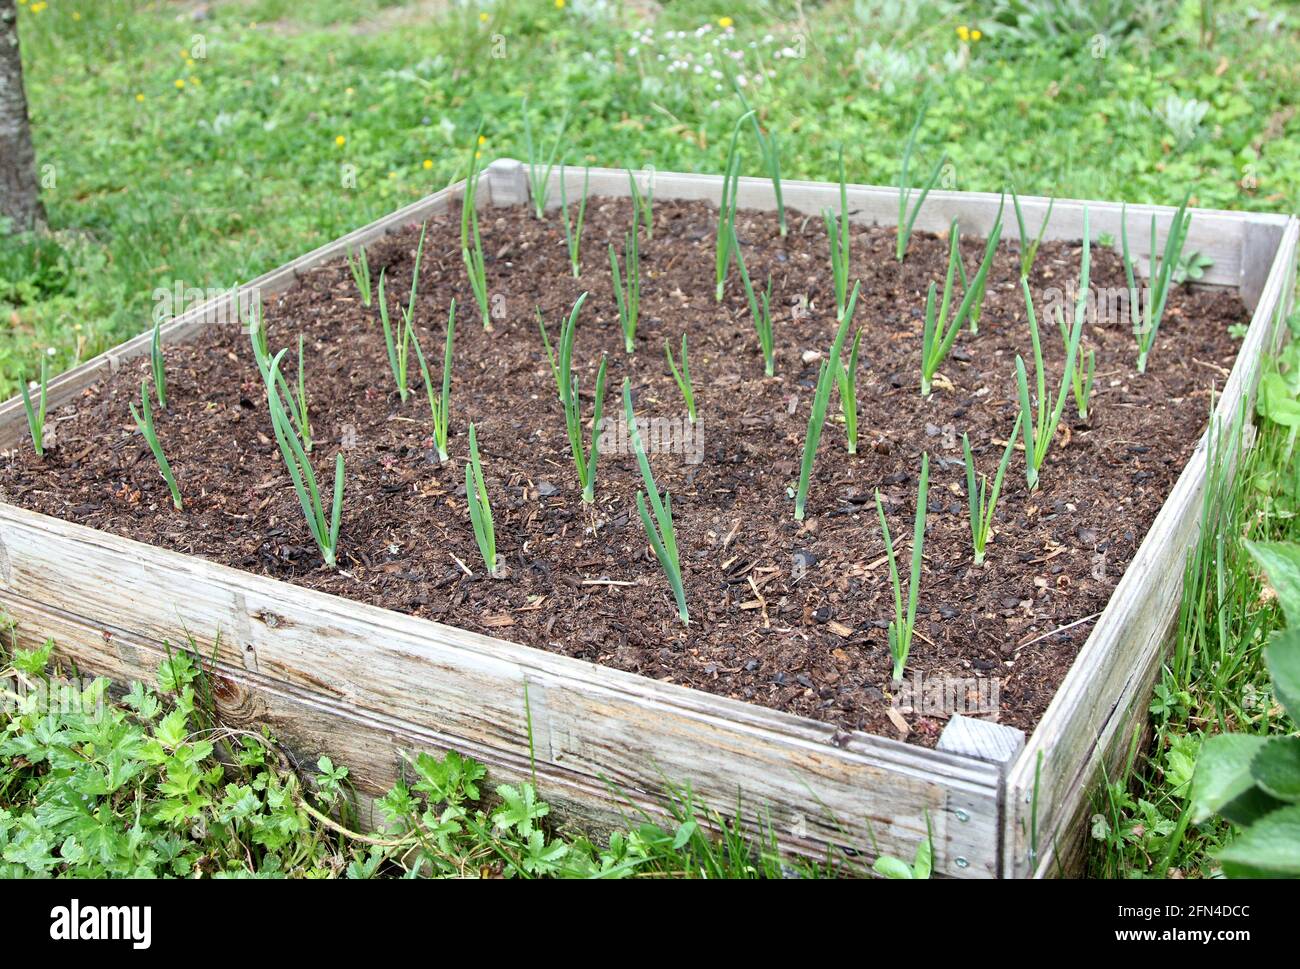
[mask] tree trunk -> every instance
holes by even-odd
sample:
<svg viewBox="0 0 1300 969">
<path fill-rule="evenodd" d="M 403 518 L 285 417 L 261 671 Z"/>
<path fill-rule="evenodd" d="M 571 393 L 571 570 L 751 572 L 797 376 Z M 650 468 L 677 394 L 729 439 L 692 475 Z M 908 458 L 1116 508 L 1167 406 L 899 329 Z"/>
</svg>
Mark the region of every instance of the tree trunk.
<svg viewBox="0 0 1300 969">
<path fill-rule="evenodd" d="M 17 13 L 14 0 L 0 0 L 0 221 L 11 219 L 15 230 L 44 228 L 45 214 L 40 198 L 22 74 L 22 67 L 17 30 Z"/>
</svg>

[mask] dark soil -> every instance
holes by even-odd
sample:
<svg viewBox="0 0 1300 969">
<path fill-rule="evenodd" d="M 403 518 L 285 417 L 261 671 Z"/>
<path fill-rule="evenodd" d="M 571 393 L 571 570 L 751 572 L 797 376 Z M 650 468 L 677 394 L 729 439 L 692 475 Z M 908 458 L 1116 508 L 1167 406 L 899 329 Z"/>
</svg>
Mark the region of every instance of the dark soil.
<svg viewBox="0 0 1300 969">
<path fill-rule="evenodd" d="M 758 282 L 772 272 L 778 376 L 767 380 L 735 270 L 722 306 L 713 301 L 714 211 L 705 205 L 656 202 L 654 238 L 642 241 L 643 302 L 637 354 L 625 355 L 611 285 L 606 243 L 622 240 L 630 217 L 625 203 L 594 199 L 587 213 L 581 279 L 572 279 L 559 220 L 539 224 L 523 208 L 489 210 L 481 224 L 496 315 L 491 333 L 481 327 L 460 257 L 458 214 L 431 221 L 420 278 L 420 341 L 437 368 L 450 299 L 458 300 L 450 462 L 438 465 L 417 370 L 407 403 L 396 395 L 376 310 L 363 308 L 344 262 L 317 269 L 267 306 L 271 347 L 294 346 L 305 332 L 316 464 L 327 491 L 338 447 L 348 459 L 341 573 L 323 570 L 274 442 L 246 335 L 233 324 L 210 331 L 202 344 L 167 347 L 170 410 L 158 416 L 159 433 L 188 505 L 179 515 L 128 412 L 149 364 L 139 360 L 52 415 L 57 445 L 42 462 L 27 447 L 0 460 L 0 498 L 29 509 L 287 581 L 560 653 L 855 728 L 894 736 L 887 629 L 893 603 L 872 494 L 881 490 L 906 575 L 921 451 L 931 456 L 929 511 L 917 628 L 908 674 L 1000 678 L 1001 721 L 1030 730 L 1038 721 L 1189 456 L 1236 353 L 1227 328 L 1247 318 L 1238 296 L 1222 291 L 1175 291 L 1145 376 L 1135 373 L 1133 336 L 1120 321 L 1088 325 L 1084 342 L 1097 353 L 1091 418 L 1080 422 L 1071 403 L 1043 471 L 1041 491 L 1029 495 L 1019 452 L 1009 471 L 985 568 L 973 568 L 960 435 L 969 433 L 981 471 L 992 475 L 1015 417 L 1014 357 L 1031 351 L 1014 245 L 1005 242 L 997 256 L 978 337 L 963 332 L 941 371 L 950 383 L 925 400 L 917 393 L 924 289 L 945 274 L 947 242 L 919 233 L 900 267 L 892 229 L 853 227 L 851 278 L 861 278 L 860 453 L 847 455 L 843 424 L 827 422 L 804 523 L 794 522 L 792 496 L 819 361 L 834 331 L 829 264 L 822 220 L 794 217 L 785 241 L 768 215 L 744 212 L 737 222 L 751 276 Z M 621 381 L 630 375 L 638 417 L 683 417 L 685 410 L 662 353 L 686 331 L 703 430 L 703 461 L 691 465 L 679 454 L 651 454 L 656 479 L 672 493 L 692 623 L 683 628 L 634 506 L 640 479 L 632 455 L 609 450 L 600 457 L 595 511 L 583 506 L 533 308 L 540 305 L 554 338 L 575 297 L 588 289 L 574 358 L 587 396 L 602 352 L 610 356 L 606 415 L 621 415 Z M 466 510 L 464 478 L 468 421 L 475 421 L 507 578 L 486 578 Z M 407 297 L 418 226 L 371 247 L 374 277 L 385 269 L 394 320 Z M 1049 242 L 1038 255 L 1032 279 L 1035 295 L 1078 277 L 1079 247 Z M 1123 287 L 1122 264 L 1112 251 L 1093 247 L 1093 286 Z M 1053 394 L 1064 353 L 1054 322 L 1044 317 L 1042 335 Z M 910 741 L 933 745 L 944 720 L 910 713 Z M 974 271 L 983 242 L 964 239 L 965 265 Z"/>
</svg>

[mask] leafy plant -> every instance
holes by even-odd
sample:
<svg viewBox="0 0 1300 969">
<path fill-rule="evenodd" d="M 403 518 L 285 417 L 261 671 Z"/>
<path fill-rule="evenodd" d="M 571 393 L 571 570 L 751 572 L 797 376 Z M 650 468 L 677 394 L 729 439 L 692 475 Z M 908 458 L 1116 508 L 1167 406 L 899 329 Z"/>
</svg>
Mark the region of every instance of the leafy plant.
<svg viewBox="0 0 1300 969">
<path fill-rule="evenodd" d="M 466 494 L 473 531 L 487 572 L 495 578 L 501 575 L 497 554 L 494 524 L 489 498 L 483 476 L 476 436 L 475 425 L 471 422 L 469 426 L 469 443 L 470 459 L 466 467 Z"/>
<path fill-rule="evenodd" d="M 161 338 L 161 318 L 155 322 L 152 334 L 150 353 L 151 369 L 160 409 L 167 410 L 166 380 L 166 370 Z"/>
<path fill-rule="evenodd" d="M 846 309 L 827 357 L 821 364 L 812 403 L 800 467 L 800 475 L 796 492 L 794 517 L 797 522 L 804 519 L 813 466 L 824 426 L 831 390 L 838 377 L 840 354 L 853 318 L 860 287 L 860 281 L 854 287 Z"/>
<path fill-rule="evenodd" d="M 833 289 L 836 302 L 837 320 L 842 320 L 846 309 L 848 292 L 848 282 L 850 263 L 850 247 L 849 224 L 847 205 L 847 192 L 843 159 L 843 151 L 841 147 L 839 154 L 840 215 L 837 217 L 828 207 L 822 211 L 830 249 Z"/>
<path fill-rule="evenodd" d="M 925 879 L 931 878 L 933 859 L 933 835 L 930 817 L 927 810 L 926 815 L 926 838 L 917 847 L 913 863 L 909 865 L 900 859 L 887 855 L 880 855 L 873 865 L 872 871 L 885 878 L 902 880 Z"/>
<path fill-rule="evenodd" d="M 1050 220 L 1055 201 L 1055 194 L 1051 196 L 1047 210 L 1036 234 L 1032 240 L 1028 239 L 1025 221 L 1019 200 L 1013 184 L 1011 191 L 1015 213 L 1018 225 L 1020 245 L 1019 245 L 1021 269 L 1021 277 L 1028 277 L 1032 269 L 1038 251 Z"/>
<path fill-rule="evenodd" d="M 618 258 L 613 244 L 609 243 L 609 254 L 615 297 L 625 344 L 625 351 L 630 354 L 635 353 L 635 339 L 639 318 L 640 294 L 640 268 L 638 234 L 635 221 L 632 230 L 625 238 L 624 260 L 626 267 L 626 282 L 620 272 Z"/>
<path fill-rule="evenodd" d="M 545 209 L 549 194 L 549 180 L 554 168 L 555 160 L 567 128 L 569 115 L 567 110 L 561 118 L 558 130 L 545 163 L 540 165 L 535 151 L 527 102 L 527 97 L 523 97 L 521 107 L 528 164 L 528 172 L 531 189 L 531 197 L 536 218 L 540 220 L 545 218 Z"/>
<path fill-rule="evenodd" d="M 1156 234 L 1156 215 L 1151 215 L 1149 262 L 1151 277 L 1147 299 L 1142 301 L 1135 279 L 1134 265 L 1130 253 L 1127 229 L 1126 205 L 1122 207 L 1121 228 L 1122 254 L 1128 289 L 1130 313 L 1138 346 L 1137 368 L 1139 373 L 1145 373 L 1148 358 L 1162 320 L 1170 288 L 1190 226 L 1191 216 L 1186 210 L 1190 197 L 1189 190 L 1171 221 L 1162 258 L 1157 263 Z"/>
<path fill-rule="evenodd" d="M 929 105 L 928 98 L 923 101 L 904 148 L 899 182 L 899 208 L 897 228 L 896 255 L 898 261 L 903 262 L 915 222 L 927 196 L 937 182 L 947 160 L 946 153 L 941 156 L 929 177 L 921 188 L 914 206 L 909 208 L 913 190 L 909 180 L 909 168 L 917 136 L 922 126 Z"/>
<path fill-rule="evenodd" d="M 648 539 L 670 584 L 677 604 L 679 617 L 684 625 L 689 623 L 689 615 L 680 565 L 680 557 L 675 532 L 670 496 L 666 491 L 661 494 L 656 484 L 638 431 L 632 403 L 629 378 L 625 378 L 623 385 L 624 410 L 630 442 L 636 455 L 646 491 L 638 490 L 636 498 L 639 513 Z M 646 494 L 654 514 L 647 507 Z"/>
<path fill-rule="evenodd" d="M 1203 278 L 1205 270 L 1213 266 L 1213 259 L 1197 251 L 1179 256 L 1172 280 L 1174 284 L 1181 285 L 1191 281 L 1198 281 Z"/>
<path fill-rule="evenodd" d="M 491 330 L 490 302 L 487 291 L 485 262 L 480 234 L 476 203 L 480 173 L 479 161 L 480 125 L 470 150 L 469 170 L 465 183 L 462 201 L 461 234 L 462 259 L 465 264 L 470 285 L 481 313 L 482 325 L 485 330 Z"/>
<path fill-rule="evenodd" d="M 783 239 L 788 235 L 788 229 L 782 189 L 779 140 L 775 131 L 770 129 L 766 136 L 758 121 L 757 113 L 751 108 L 734 74 L 730 78 L 733 87 L 750 122 L 764 165 L 768 172 L 772 182 L 778 217 L 779 233 Z"/>
<path fill-rule="evenodd" d="M 315 472 L 287 410 L 279 388 L 281 383 L 280 364 L 287 350 L 282 350 L 271 360 L 267 361 L 262 371 L 272 429 L 291 480 L 310 533 L 322 555 L 325 567 L 336 568 L 344 488 L 344 458 L 341 451 L 336 455 L 332 503 L 328 516 L 322 499 Z"/>
<path fill-rule="evenodd" d="M 987 476 L 982 476 L 977 490 L 976 484 L 977 472 L 969 441 L 968 435 L 964 433 L 962 439 L 965 465 L 974 557 L 974 564 L 979 567 L 984 562 L 986 545 L 993 532 L 992 525 L 1003 482 L 1013 454 L 1016 437 L 1019 431 L 1023 415 L 1018 414 L 990 489 Z"/>
<path fill-rule="evenodd" d="M 38 406 L 33 406 L 25 375 L 20 374 L 19 380 L 20 390 L 31 439 L 37 456 L 42 458 L 45 454 L 44 441 L 44 429 L 47 411 L 48 381 L 49 372 L 48 360 L 43 356 L 41 360 L 39 386 Z"/>
<path fill-rule="evenodd" d="M 895 682 L 901 681 L 914 633 L 921 572 L 928 492 L 929 470 L 928 453 L 923 453 L 919 483 L 912 549 L 911 569 L 906 608 L 905 609 L 893 544 L 886 519 L 880 493 L 876 492 L 876 504 L 885 546 L 894 597 L 894 619 L 888 626 L 888 640 L 893 663 L 893 678 Z"/>
<path fill-rule="evenodd" d="M 142 413 L 136 409 L 133 403 L 129 404 L 129 409 L 138 429 L 146 441 L 156 461 L 162 476 L 169 488 L 176 512 L 183 511 L 183 501 L 168 461 L 157 437 L 147 382 L 141 382 Z"/>
<path fill-rule="evenodd" d="M 774 339 L 770 301 L 772 285 L 772 275 L 768 275 L 767 286 L 760 299 L 756 297 L 738 240 L 735 236 L 733 225 L 732 238 L 732 246 L 746 296 L 752 321 L 756 331 L 764 361 L 764 372 L 767 377 L 774 377 Z"/>
<path fill-rule="evenodd" d="M 665 338 L 664 345 L 665 353 L 670 370 L 687 406 L 689 419 L 693 425 L 696 421 L 696 405 L 689 367 L 687 335 L 683 332 L 680 355 L 681 362 L 680 369 L 674 360 L 669 342 Z"/>
<path fill-rule="evenodd" d="M 431 412 L 434 440 L 440 462 L 445 463 L 449 457 L 448 447 L 449 437 L 450 391 L 452 373 L 456 301 L 453 297 L 450 307 L 444 344 L 444 358 L 440 393 L 436 398 L 430 372 L 417 335 L 413 335 L 415 348 Z"/>
<path fill-rule="evenodd" d="M 385 292 L 385 275 L 381 270 L 378 289 L 380 316 L 390 365 L 398 390 L 401 401 L 405 402 L 409 395 L 409 366 L 411 345 L 416 341 L 414 317 L 420 267 L 427 223 L 422 228 L 416 254 L 407 306 L 401 309 L 402 325 L 399 333 L 395 335 L 391 324 Z"/>
<path fill-rule="evenodd" d="M 740 163 L 738 151 L 738 141 L 741 127 L 753 115 L 752 110 L 741 116 L 734 127 L 723 172 L 723 182 L 719 207 L 715 254 L 715 301 L 722 302 L 727 274 L 731 262 L 732 248 L 736 235 L 734 226 L 736 213 Z"/>
<path fill-rule="evenodd" d="M 590 167 L 585 168 L 583 190 L 575 221 L 570 221 L 565 172 L 565 167 L 562 162 L 561 168 L 560 187 L 566 241 L 573 277 L 577 279 L 580 275 L 580 247 L 588 195 Z"/>
<path fill-rule="evenodd" d="M 602 356 L 596 380 L 591 442 L 589 449 L 584 451 L 578 382 L 573 368 L 572 357 L 578 316 L 588 294 L 584 292 L 576 300 L 567 321 L 562 327 L 558 357 L 553 366 L 559 397 L 566 419 L 566 429 L 584 501 L 587 505 L 593 503 L 606 382 L 607 357 Z M 542 331 L 545 339 L 545 329 L 543 324 Z"/>
<path fill-rule="evenodd" d="M 355 253 L 349 248 L 346 254 L 348 266 L 361 298 L 363 306 L 368 308 L 372 305 L 373 299 L 370 268 L 365 247 L 360 245 Z"/>
<path fill-rule="evenodd" d="M 842 411 L 845 421 L 847 452 L 852 455 L 857 453 L 858 433 L 858 417 L 856 387 L 856 380 L 862 331 L 858 330 L 853 340 L 847 366 L 839 364 L 836 375 Z"/>
<path fill-rule="evenodd" d="M 967 287 L 955 313 L 949 319 L 955 273 L 960 260 L 958 223 L 954 218 L 950 230 L 950 252 L 942 299 L 936 316 L 935 300 L 938 287 L 932 281 L 928 289 L 922 339 L 921 374 L 921 394 L 928 397 L 935 375 L 950 351 L 966 319 L 983 295 L 985 284 L 1002 231 L 1002 212 L 1001 205 L 993 227 L 989 234 L 983 259 L 971 285 Z"/>
<path fill-rule="evenodd" d="M 1190 808 L 1193 824 L 1217 813 L 1242 829 L 1217 858 L 1229 877 L 1300 878 L 1300 737 L 1258 734 L 1223 734 L 1207 738 L 1202 745 L 1193 778 Z M 1264 650 L 1264 661 L 1272 680 L 1273 696 L 1292 719 L 1300 718 L 1300 546 L 1286 542 L 1246 542 L 1245 547 L 1266 573 L 1286 619 L 1286 629 L 1274 633 Z"/>
<path fill-rule="evenodd" d="M 1061 418 L 1073 381 L 1083 324 L 1086 317 L 1090 270 L 1090 238 L 1088 232 L 1088 214 L 1085 208 L 1082 258 L 1074 323 L 1070 333 L 1064 369 L 1054 407 L 1050 407 L 1046 389 L 1046 377 L 1032 296 L 1027 279 L 1021 280 L 1026 305 L 1035 362 L 1037 393 L 1037 413 L 1031 404 L 1024 361 L 1018 353 L 1016 359 L 1016 373 L 1020 402 L 1025 447 L 1027 483 L 1030 491 L 1037 490 L 1039 474 Z"/>
</svg>

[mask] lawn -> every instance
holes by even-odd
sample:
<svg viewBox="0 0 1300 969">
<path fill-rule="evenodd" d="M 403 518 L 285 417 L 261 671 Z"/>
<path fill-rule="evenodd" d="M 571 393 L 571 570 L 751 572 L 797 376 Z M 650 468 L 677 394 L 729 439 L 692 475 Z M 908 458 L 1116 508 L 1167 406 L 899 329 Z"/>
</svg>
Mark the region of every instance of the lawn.
<svg viewBox="0 0 1300 969">
<path fill-rule="evenodd" d="M 222 291 L 465 176 L 465 145 L 481 122 L 484 157 L 526 157 L 523 99 L 537 140 L 547 143 L 565 123 L 567 163 L 719 173 L 744 97 L 780 136 L 785 179 L 835 180 L 841 151 L 849 182 L 894 185 L 913 118 L 927 104 L 914 170 L 927 172 L 946 154 L 939 181 L 947 188 L 1178 204 L 1189 190 L 1193 206 L 1291 212 L 1300 207 L 1300 15 L 1281 1 L 1114 3 L 1148 12 L 1150 19 L 1092 23 L 1028 16 L 1063 4 L 1017 0 L 971 3 L 908 0 L 730 5 L 702 0 L 653 5 L 577 0 L 432 3 L 246 0 L 200 4 L 106 0 L 27 0 L 20 5 L 20 28 L 38 168 L 54 236 L 36 246 L 0 239 L 0 397 L 9 398 L 44 356 L 57 373 L 149 328 L 176 291 Z M 1240 538 L 1296 538 L 1294 469 L 1287 429 L 1266 419 L 1243 476 L 1190 568 L 1180 637 L 1151 709 L 1156 743 L 1107 787 L 1094 819 L 1094 871 L 1113 876 L 1212 875 L 1229 829 L 1217 819 L 1192 824 L 1186 791 L 1202 735 L 1220 730 L 1285 731 L 1260 655 L 1269 634 L 1283 622 Z M 717 848 L 697 830 L 689 804 L 666 836 L 633 831 L 639 853 L 576 841 L 549 861 L 532 838 L 536 816 L 509 817 L 495 836 L 492 814 L 467 814 L 440 870 L 461 872 L 490 862 L 523 875 L 528 852 L 541 852 L 534 874 L 633 869 L 741 874 L 751 847 L 740 837 Z M 298 874 L 372 873 L 387 856 L 376 850 L 334 847 L 338 832 L 299 811 L 274 863 Z M 446 781 L 447 765 L 424 764 L 426 791 Z M 184 693 L 196 679 L 175 680 L 182 712 L 202 720 Z M 751 144 L 741 158 L 743 174 L 763 174 Z M 256 755 L 240 769 L 274 786 Z M 459 800 L 477 804 L 475 784 L 456 779 Z M 1202 7 L 1218 8 L 1211 36 L 1202 31 Z M 266 826 L 278 823 L 269 800 L 262 800 Z M 1300 396 L 1293 375 L 1278 393 Z M 165 757 L 148 768 L 164 773 L 175 766 Z M 239 819 L 239 798 L 221 809 Z"/>
</svg>

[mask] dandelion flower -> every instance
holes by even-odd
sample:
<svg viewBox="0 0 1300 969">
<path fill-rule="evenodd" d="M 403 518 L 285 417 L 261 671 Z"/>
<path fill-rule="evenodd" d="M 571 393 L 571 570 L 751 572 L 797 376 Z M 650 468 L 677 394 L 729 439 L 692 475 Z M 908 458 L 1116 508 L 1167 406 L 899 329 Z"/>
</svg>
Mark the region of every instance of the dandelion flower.
<svg viewBox="0 0 1300 969">
<path fill-rule="evenodd" d="M 335 142 L 338 147 L 343 147 L 346 143 L 346 137 L 341 134 L 335 137 Z"/>
<path fill-rule="evenodd" d="M 426 170 L 432 169 L 433 163 L 431 159 L 425 159 L 422 164 L 422 167 Z"/>
<path fill-rule="evenodd" d="M 724 16 L 718 19 L 718 23 L 723 29 L 732 27 L 734 23 L 733 19 L 729 16 Z"/>
<path fill-rule="evenodd" d="M 968 27 L 964 25 L 961 25 L 956 28 L 956 32 L 960 40 L 967 43 L 970 39 L 971 33 Z"/>
<path fill-rule="evenodd" d="M 184 79 L 179 79 L 179 78 L 174 81 L 174 85 L 178 90 L 184 88 L 186 83 Z"/>
</svg>

